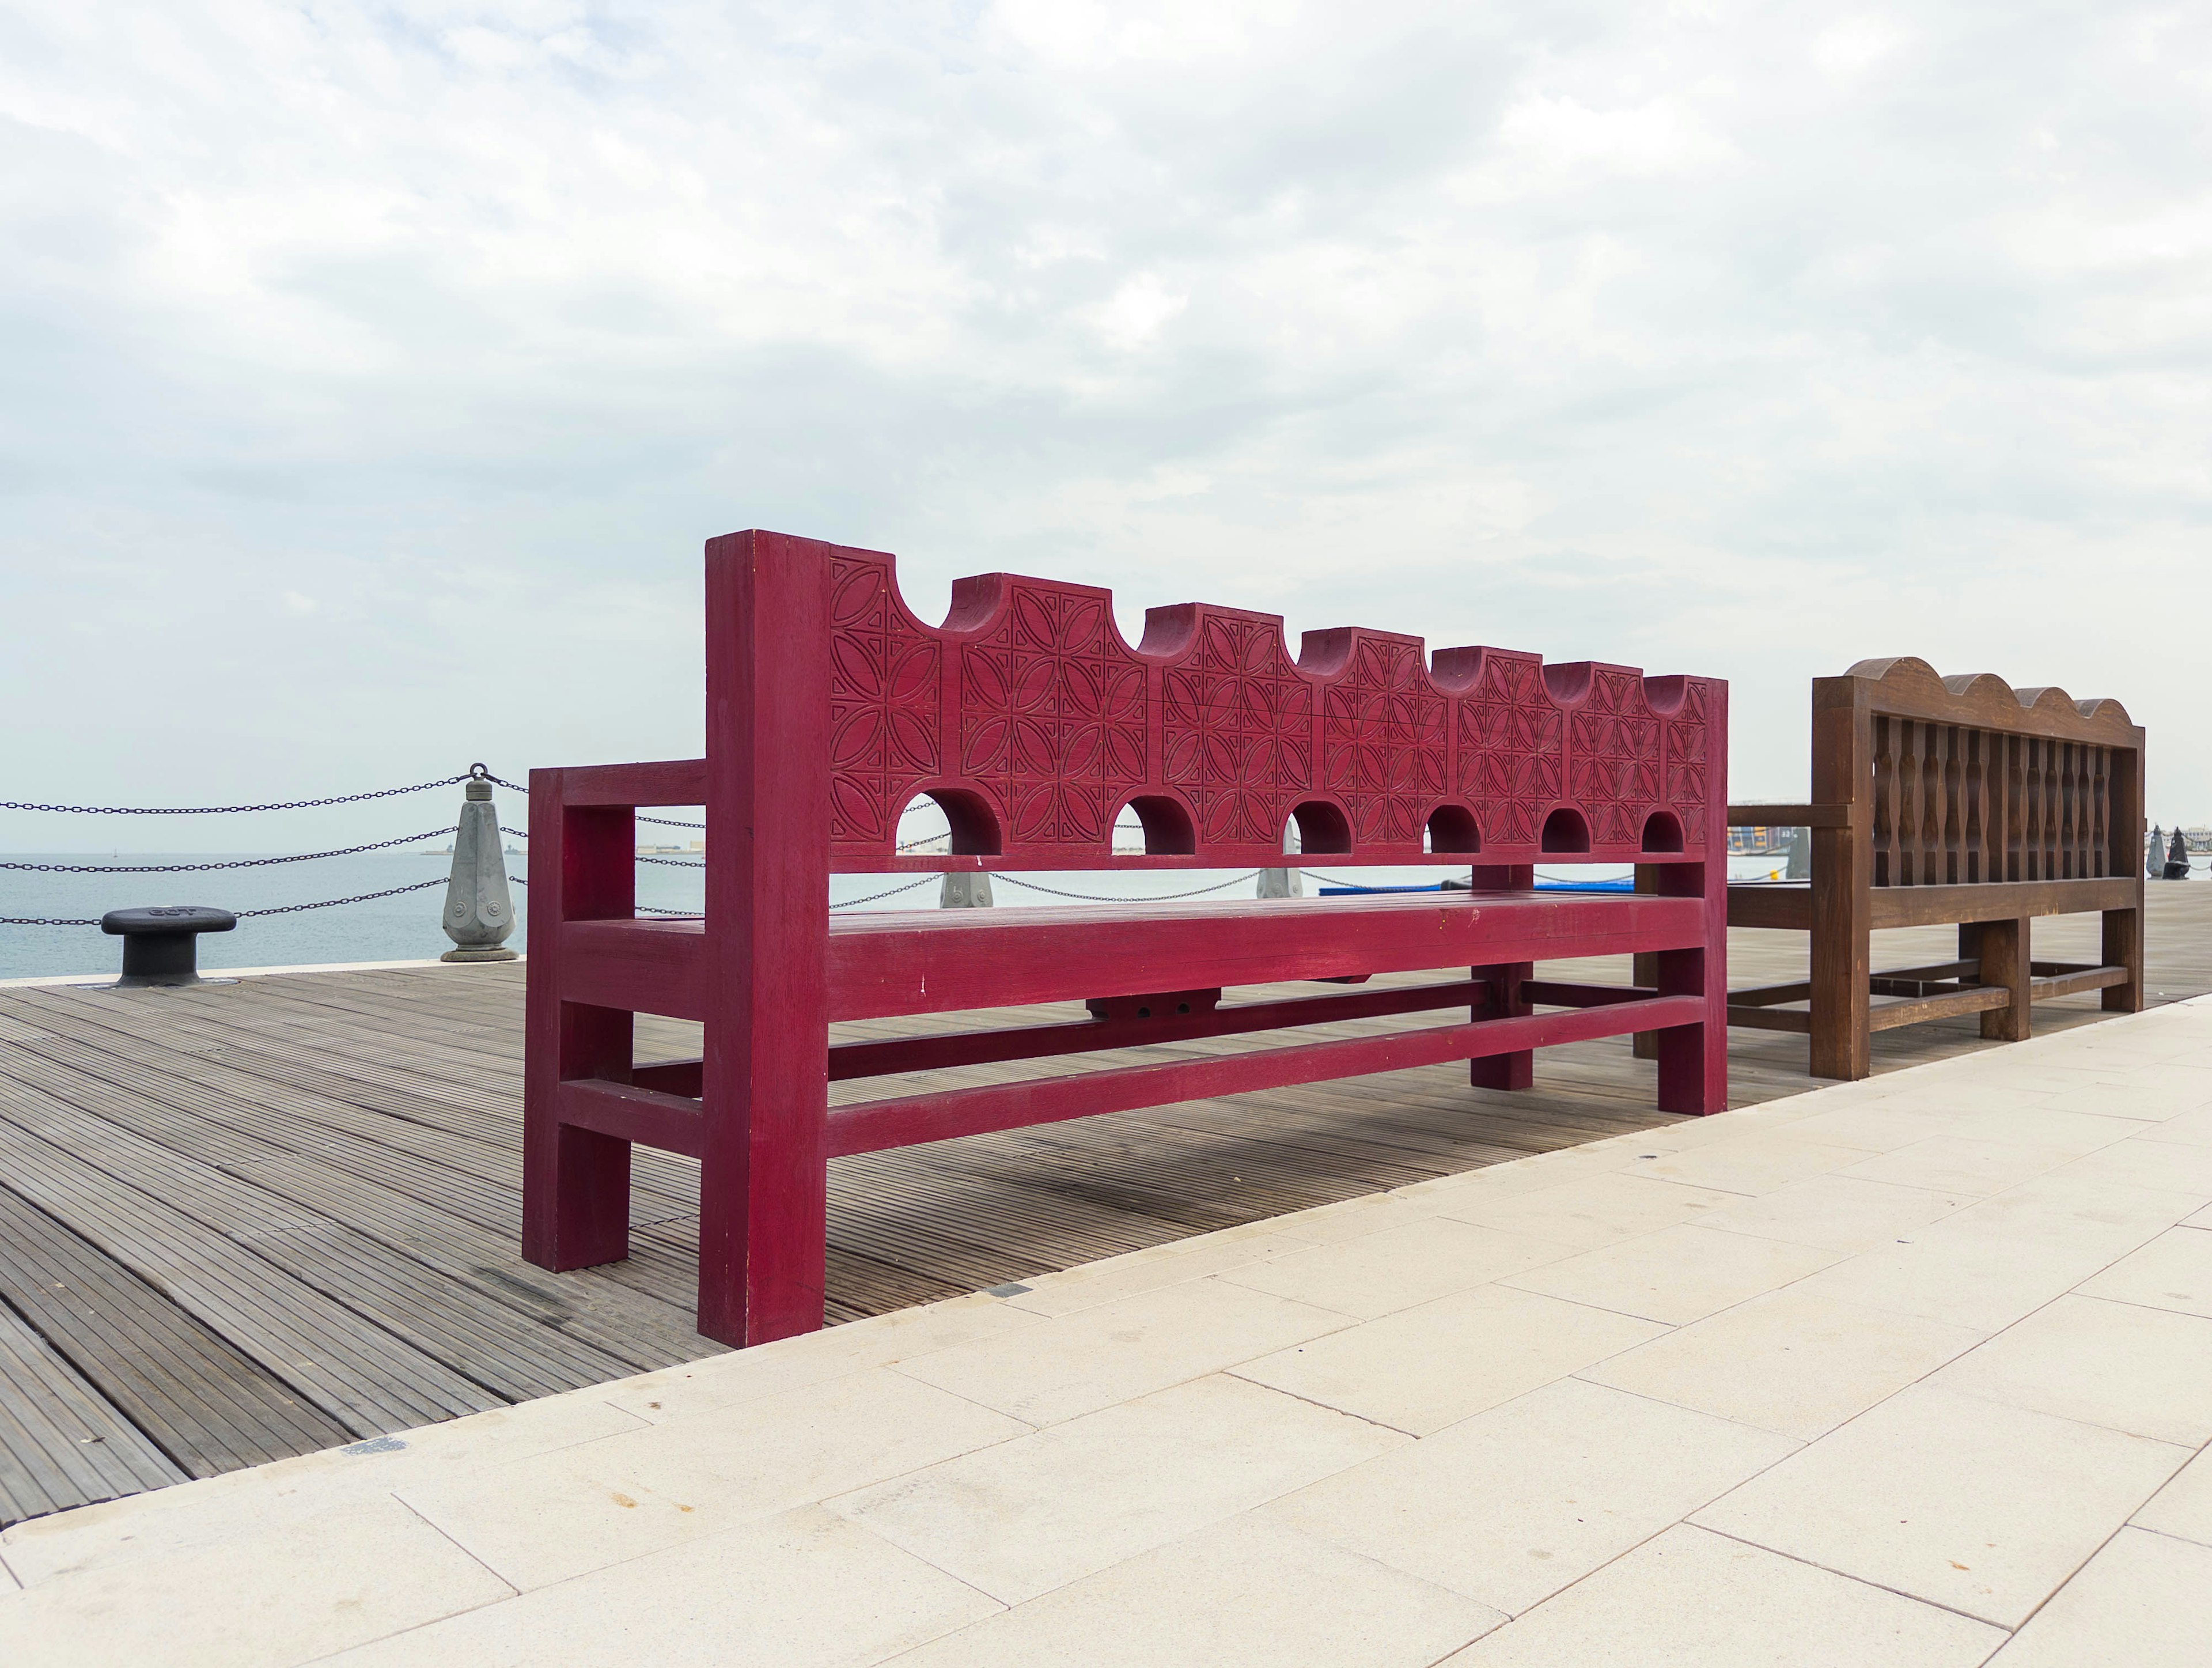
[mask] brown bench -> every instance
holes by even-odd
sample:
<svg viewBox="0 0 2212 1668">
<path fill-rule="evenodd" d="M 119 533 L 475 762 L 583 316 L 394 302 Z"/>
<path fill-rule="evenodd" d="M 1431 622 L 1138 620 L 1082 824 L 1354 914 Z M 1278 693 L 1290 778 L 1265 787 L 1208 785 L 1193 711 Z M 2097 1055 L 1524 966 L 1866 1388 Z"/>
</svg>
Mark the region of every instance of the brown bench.
<svg viewBox="0 0 2212 1668">
<path fill-rule="evenodd" d="M 1978 1012 L 1984 1038 L 2016 1042 L 2028 1037 L 2033 1001 L 2099 989 L 2106 1011 L 2135 1012 L 2142 1005 L 2143 733 L 2115 700 L 2075 701 L 2059 688 L 2014 689 L 1992 674 L 1941 678 L 1922 660 L 1863 661 L 1844 675 L 1813 681 L 1811 805 L 1731 805 L 1730 825 L 1807 825 L 1813 843 L 1810 884 L 1738 883 L 1728 886 L 1729 925 L 1804 931 L 1811 934 L 1809 979 L 1729 993 L 1729 1025 L 1810 1033 L 1810 1074 L 1839 1080 L 1867 1077 L 1872 1032 Z M 1956 960 L 1875 973 L 1871 965 L 1870 934 L 1880 929 L 1950 923 L 1960 928 Z M 2102 949 L 2098 965 L 2033 961 L 2029 947 L 2033 917 L 2094 911 L 2102 914 Z"/>
</svg>

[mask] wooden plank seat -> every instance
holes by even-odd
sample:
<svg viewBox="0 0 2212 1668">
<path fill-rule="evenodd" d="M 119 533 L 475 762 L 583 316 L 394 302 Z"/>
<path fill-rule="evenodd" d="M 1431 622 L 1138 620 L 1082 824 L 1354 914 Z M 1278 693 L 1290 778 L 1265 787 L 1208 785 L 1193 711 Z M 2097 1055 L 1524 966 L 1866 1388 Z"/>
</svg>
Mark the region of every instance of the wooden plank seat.
<svg viewBox="0 0 2212 1668">
<path fill-rule="evenodd" d="M 1464 1059 L 1474 1086 L 1527 1088 L 1534 1048 L 1629 1032 L 1653 1037 L 1662 1108 L 1704 1114 L 1725 1105 L 1724 685 L 1484 648 L 1425 653 L 1419 639 L 1355 630 L 1308 634 L 1294 662 L 1274 617 L 1197 606 L 1152 611 L 1137 648 L 1121 639 L 1105 591 L 1000 575 L 959 582 L 946 624 L 931 629 L 905 610 L 889 557 L 755 532 L 712 541 L 707 553 L 708 755 L 702 760 L 532 771 L 524 1253 L 544 1267 L 569 1269 L 625 1256 L 631 1144 L 689 1154 L 702 1161 L 699 1329 L 732 1345 L 763 1342 L 821 1324 L 827 1163 L 836 1157 L 1097 1114 Z M 1472 892 L 831 915 L 831 873 L 1274 867 L 1301 861 L 1452 867 Z M 641 919 L 634 904 L 635 819 L 641 808 L 707 807 L 705 916 Z M 830 1108 L 829 1083 L 1249 1034 L 1266 1046 L 884 1094 Z M 830 1044 L 831 1022 L 1079 1001 L 1088 1019 Z M 1548 862 L 1635 862 L 1647 880 L 1634 894 L 1535 891 L 1537 858 Z M 698 1060 L 639 1062 L 631 1038 L 637 1013 L 702 1021 L 706 1050 Z M 1626 953 L 1650 970 L 1632 988 L 1535 980 L 1536 962 Z M 952 826 L 950 853 L 902 850 L 899 813 L 926 794 Z M 1455 1018 L 1346 1037 L 1304 1027 L 1449 1010 Z M 1144 855 L 1115 855 L 1113 826 L 1126 807 L 1143 825 Z M 1313 995 L 1237 999 L 1239 988 L 1311 981 Z M 1365 986 L 1376 975 L 1455 969 L 1421 983 Z"/>
<path fill-rule="evenodd" d="M 1814 680 L 1812 758 L 1814 803 L 1731 806 L 1730 825 L 1807 826 L 1813 836 L 1809 884 L 1738 883 L 1727 889 L 1729 925 L 1805 932 L 1810 936 L 1810 977 L 1729 993 L 1730 1025 L 1808 1034 L 1811 1074 L 1851 1080 L 1869 1074 L 1871 1034 L 1898 1026 L 1978 1013 L 1984 1038 L 2020 1041 L 2031 1034 L 2033 1002 L 2099 989 L 2106 1010 L 2136 1012 L 2142 1006 L 2142 799 L 2144 734 L 2115 700 L 2075 701 L 2057 688 L 2015 689 L 1992 675 L 1941 678 L 1923 661 L 1903 658 L 1859 662 L 1843 676 Z M 1947 924 L 1959 927 L 1959 958 L 1945 964 L 1876 971 L 1872 966 L 1870 934 L 1886 929 Z M 2032 959 L 2030 924 L 2035 917 L 2094 911 L 2104 917 L 2101 961 L 2064 964 Z"/>
</svg>

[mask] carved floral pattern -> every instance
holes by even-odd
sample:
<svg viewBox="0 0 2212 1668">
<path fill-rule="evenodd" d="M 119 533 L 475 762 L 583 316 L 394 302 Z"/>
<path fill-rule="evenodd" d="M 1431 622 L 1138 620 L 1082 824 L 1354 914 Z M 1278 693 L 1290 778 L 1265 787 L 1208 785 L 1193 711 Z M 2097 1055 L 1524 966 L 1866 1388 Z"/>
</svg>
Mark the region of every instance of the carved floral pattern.
<svg viewBox="0 0 2212 1668">
<path fill-rule="evenodd" d="M 1008 816 L 1010 838 L 1016 843 L 1098 843 L 1106 839 L 1121 798 L 1145 781 L 1146 670 L 1119 642 L 1107 594 L 1017 581 L 1001 622 L 963 654 L 961 750 L 962 773 L 990 787 Z"/>
<path fill-rule="evenodd" d="M 1480 681 L 1460 703 L 1459 752 L 1461 791 L 1474 809 L 1486 846 L 1536 844 L 1545 815 L 1564 793 L 1563 727 L 1559 711 L 1546 689 L 1538 657 L 1494 651 L 1486 655 Z"/>
<path fill-rule="evenodd" d="M 1571 725 L 1572 741 L 1569 795 L 1584 808 L 1595 842 L 1601 843 L 1640 843 L 1644 819 L 1661 802 L 1660 721 L 1649 711 L 1639 674 L 1612 667 L 1595 668 L 1588 699 L 1574 712 Z"/>
<path fill-rule="evenodd" d="M 1352 807 L 1354 837 L 1360 843 L 1419 843 L 1428 813 L 1445 794 L 1445 703 L 1427 677 L 1419 640 L 1361 633 L 1344 678 L 1328 686 L 1324 699 L 1323 754 L 1326 785 Z"/>
<path fill-rule="evenodd" d="M 915 781 L 939 774 L 939 642 L 912 621 L 899 601 L 890 569 L 879 563 L 841 558 L 833 563 L 831 603 L 831 825 L 833 843 L 872 843 L 890 839 Z"/>
<path fill-rule="evenodd" d="M 1284 654 L 1277 622 L 1207 611 L 1199 629 L 1194 649 L 1164 677 L 1163 772 L 1165 782 L 1182 790 L 1195 811 L 1201 842 L 1261 844 L 1277 849 L 1291 809 L 1311 788 L 1313 687 Z"/>
<path fill-rule="evenodd" d="M 1474 812 L 1486 851 L 1537 847 L 1547 813 L 1564 801 L 1582 809 L 1598 849 L 1635 848 L 1651 811 L 1673 809 L 1694 850 L 1709 828 L 1709 685 L 1691 679 L 1679 711 L 1654 713 L 1638 673 L 1595 666 L 1580 700 L 1555 698 L 1537 656 L 1489 649 L 1473 686 L 1446 695 L 1430 677 L 1419 639 L 1361 630 L 1328 645 L 1342 661 L 1326 676 L 1301 671 L 1287 656 L 1275 618 L 1201 607 L 1182 646 L 1170 656 L 1133 652 L 1116 631 L 1109 594 L 1090 587 L 1011 578 L 978 633 L 931 630 L 907 612 L 889 563 L 860 551 L 834 558 L 830 657 L 832 840 L 850 858 L 889 855 L 902 810 L 922 786 L 970 788 L 997 819 L 1006 853 L 1104 853 L 1119 807 L 1143 793 L 1182 799 L 1194 815 L 1199 852 L 1234 850 L 1239 861 L 1279 849 L 1285 822 L 1298 802 L 1325 795 L 1346 807 L 1355 851 L 1418 853 L 1426 818 L 1440 801 L 1456 799 Z"/>
</svg>

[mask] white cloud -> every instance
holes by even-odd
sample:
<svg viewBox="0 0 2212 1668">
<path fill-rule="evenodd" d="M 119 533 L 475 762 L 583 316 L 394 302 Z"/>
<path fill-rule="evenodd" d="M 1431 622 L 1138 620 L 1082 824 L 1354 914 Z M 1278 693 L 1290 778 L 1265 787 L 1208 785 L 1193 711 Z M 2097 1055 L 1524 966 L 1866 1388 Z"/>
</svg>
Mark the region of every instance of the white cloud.
<svg viewBox="0 0 2212 1668">
<path fill-rule="evenodd" d="M 1736 678 L 1736 776 L 1747 792 L 1800 788 L 1808 677 L 1899 651 L 2124 697 L 2154 728 L 2154 812 L 2212 817 L 2212 739 L 2196 719 L 2212 469 L 2212 212 L 2203 109 L 2212 23 L 2182 9 L 2125 3 L 2021 23 L 1996 0 L 1835 18 L 1735 3 L 1466 6 L 848 5 L 592 0 L 179 0 L 167 6 L 0 4 L 0 605 L 9 624 L 0 695 L 21 711 L 77 678 L 78 638 L 16 621 L 111 619 L 204 626 L 206 686 L 254 720 L 219 753 L 246 798 L 312 754 L 338 776 L 406 781 L 453 735 L 454 711 L 505 765 L 678 752 L 699 745 L 698 544 L 711 533 L 762 524 L 901 551 L 917 596 L 941 598 L 953 575 L 1010 566 L 1115 585 L 1123 618 L 1191 596 L 1283 609 L 1298 627 L 1356 623 Z M 151 796 L 183 758 L 126 663 L 10 757 L 37 796 L 130 784 Z M 275 642 L 233 641 L 288 591 L 318 603 Z"/>
</svg>

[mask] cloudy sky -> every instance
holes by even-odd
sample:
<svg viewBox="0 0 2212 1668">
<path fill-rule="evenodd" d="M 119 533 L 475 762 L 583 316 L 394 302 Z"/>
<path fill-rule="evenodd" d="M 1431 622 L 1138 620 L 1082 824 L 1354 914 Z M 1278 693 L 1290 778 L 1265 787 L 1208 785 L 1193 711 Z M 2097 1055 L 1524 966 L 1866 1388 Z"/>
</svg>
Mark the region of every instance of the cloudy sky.
<svg viewBox="0 0 2212 1668">
<path fill-rule="evenodd" d="M 1802 794 L 1809 677 L 1893 653 L 2121 699 L 2152 731 L 2151 814 L 2212 820 L 2206 525 L 2212 505 L 2212 12 L 2118 3 L 1829 8 L 1647 3 L 778 5 L 7 1 L 0 32 L 0 798 L 155 803 L 343 792 L 458 770 L 690 753 L 701 746 L 700 544 L 757 525 L 898 551 L 916 606 L 937 618 L 954 575 L 1006 568 L 1110 584 L 1133 637 L 1146 606 L 1196 598 L 1280 611 L 1291 630 L 1352 623 L 1734 679 L 1736 795 Z M 415 826 L 421 802 L 266 827 L 266 844 Z M 0 846 L 64 849 L 112 833 L 0 814 Z"/>
</svg>

